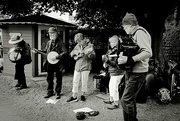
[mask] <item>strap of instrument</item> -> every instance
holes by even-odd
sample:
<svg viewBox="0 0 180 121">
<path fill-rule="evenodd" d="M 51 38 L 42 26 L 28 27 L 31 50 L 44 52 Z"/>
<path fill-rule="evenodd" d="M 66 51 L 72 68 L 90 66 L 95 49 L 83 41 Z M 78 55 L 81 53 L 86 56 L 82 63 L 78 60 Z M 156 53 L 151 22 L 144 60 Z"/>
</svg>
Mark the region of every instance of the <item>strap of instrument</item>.
<svg viewBox="0 0 180 121">
<path fill-rule="evenodd" d="M 16 61 L 20 52 L 18 52 L 15 58 L 15 62 Z"/>
</svg>

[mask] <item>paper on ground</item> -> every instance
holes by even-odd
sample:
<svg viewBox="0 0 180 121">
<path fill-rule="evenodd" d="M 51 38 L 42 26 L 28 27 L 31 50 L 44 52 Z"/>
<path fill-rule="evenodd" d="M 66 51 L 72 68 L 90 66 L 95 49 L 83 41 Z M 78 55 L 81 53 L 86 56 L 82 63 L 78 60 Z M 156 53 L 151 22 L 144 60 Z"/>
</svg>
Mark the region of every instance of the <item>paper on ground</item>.
<svg viewBox="0 0 180 121">
<path fill-rule="evenodd" d="M 55 104 L 59 101 L 55 99 L 48 99 L 46 102 L 46 103 Z"/>
<path fill-rule="evenodd" d="M 93 111 L 93 110 L 87 107 L 82 108 L 73 110 L 74 113 L 81 112 L 88 112 Z"/>
</svg>

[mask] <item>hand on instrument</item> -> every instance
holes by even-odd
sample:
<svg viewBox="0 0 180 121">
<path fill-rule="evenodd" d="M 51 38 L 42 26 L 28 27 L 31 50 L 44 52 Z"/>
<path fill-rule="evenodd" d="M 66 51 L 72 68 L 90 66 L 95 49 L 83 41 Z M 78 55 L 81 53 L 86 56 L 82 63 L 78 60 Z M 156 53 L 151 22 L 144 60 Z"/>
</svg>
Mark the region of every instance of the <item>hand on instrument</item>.
<svg viewBox="0 0 180 121">
<path fill-rule="evenodd" d="M 54 56 L 50 58 L 52 59 L 50 60 L 54 61 L 58 58 L 55 56 Z"/>
<path fill-rule="evenodd" d="M 127 56 L 123 56 L 123 55 L 122 51 L 119 55 L 118 62 L 118 64 L 125 64 L 127 62 L 128 58 Z"/>
<path fill-rule="evenodd" d="M 103 62 L 107 62 L 109 60 L 108 55 L 102 55 L 102 60 Z"/>
</svg>

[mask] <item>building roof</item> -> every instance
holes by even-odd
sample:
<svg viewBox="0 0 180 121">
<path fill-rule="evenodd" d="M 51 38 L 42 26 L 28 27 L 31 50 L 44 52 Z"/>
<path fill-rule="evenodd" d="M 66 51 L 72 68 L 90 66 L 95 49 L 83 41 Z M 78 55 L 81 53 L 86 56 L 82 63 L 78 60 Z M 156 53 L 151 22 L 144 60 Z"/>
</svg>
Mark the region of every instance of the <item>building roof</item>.
<svg viewBox="0 0 180 121">
<path fill-rule="evenodd" d="M 77 26 L 77 25 L 70 23 L 67 22 L 62 20 L 57 19 L 44 15 L 33 15 L 29 16 L 21 17 L 17 18 L 7 19 L 0 20 L 0 24 L 2 25 L 13 24 L 34 24 L 45 25 L 60 26 L 72 28 L 76 28 Z"/>
</svg>

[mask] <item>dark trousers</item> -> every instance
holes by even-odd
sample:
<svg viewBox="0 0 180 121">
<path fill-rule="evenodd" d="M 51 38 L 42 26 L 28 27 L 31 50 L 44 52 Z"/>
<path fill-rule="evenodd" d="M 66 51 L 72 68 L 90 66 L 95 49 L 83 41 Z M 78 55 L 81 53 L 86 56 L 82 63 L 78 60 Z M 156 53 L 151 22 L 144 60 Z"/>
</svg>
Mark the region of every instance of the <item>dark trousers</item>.
<svg viewBox="0 0 180 121">
<path fill-rule="evenodd" d="M 54 72 L 56 76 L 56 84 L 55 91 L 58 95 L 59 94 L 61 93 L 62 83 L 62 71 L 60 71 L 57 69 L 49 69 L 47 73 L 48 73 L 47 78 L 48 87 L 47 88 L 48 94 L 53 94 L 54 92 L 54 80 L 53 82 L 54 78 Z"/>
<path fill-rule="evenodd" d="M 15 77 L 13 77 L 19 81 L 17 82 L 20 86 L 25 87 L 27 87 L 25 74 L 24 70 L 24 66 L 26 66 L 22 63 L 16 63 L 15 68 Z"/>
<path fill-rule="evenodd" d="M 137 117 L 136 119 L 137 114 L 136 103 L 136 98 L 141 88 L 145 81 L 146 73 L 135 73 L 137 74 L 131 73 L 126 73 L 125 78 L 125 83 L 126 83 L 125 87 L 121 100 L 122 107 L 123 109 L 124 121 L 137 121 Z"/>
</svg>

